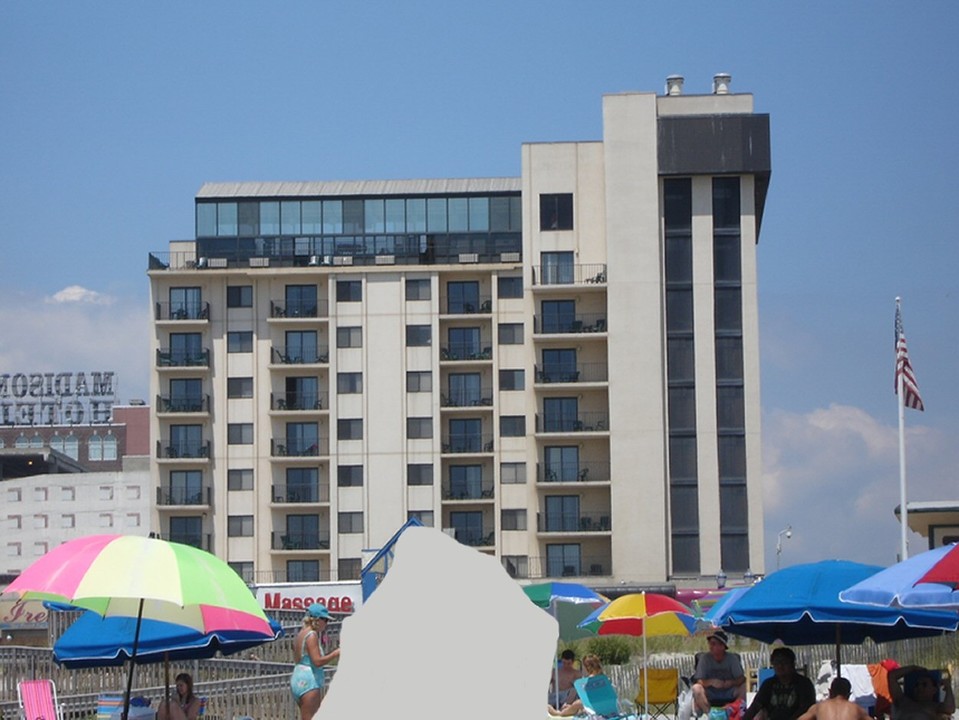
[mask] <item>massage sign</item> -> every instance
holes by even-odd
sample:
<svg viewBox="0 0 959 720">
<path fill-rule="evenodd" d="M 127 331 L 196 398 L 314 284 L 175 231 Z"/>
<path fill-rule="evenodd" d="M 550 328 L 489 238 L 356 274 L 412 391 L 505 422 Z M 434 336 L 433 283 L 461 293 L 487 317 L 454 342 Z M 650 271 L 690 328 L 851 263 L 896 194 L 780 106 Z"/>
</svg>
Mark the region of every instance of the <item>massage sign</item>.
<svg viewBox="0 0 959 720">
<path fill-rule="evenodd" d="M 115 372 L 84 372 L 0 374 L 0 424 L 18 426 L 43 425 L 73 425 L 91 423 L 109 422 L 115 400 Z"/>
</svg>

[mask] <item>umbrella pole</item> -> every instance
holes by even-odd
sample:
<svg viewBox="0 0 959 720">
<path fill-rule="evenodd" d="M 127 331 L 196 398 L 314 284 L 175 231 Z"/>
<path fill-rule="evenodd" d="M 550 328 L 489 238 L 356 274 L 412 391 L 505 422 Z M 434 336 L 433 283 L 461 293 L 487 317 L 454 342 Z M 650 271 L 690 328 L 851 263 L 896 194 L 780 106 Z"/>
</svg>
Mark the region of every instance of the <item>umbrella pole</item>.
<svg viewBox="0 0 959 720">
<path fill-rule="evenodd" d="M 646 628 L 644 626 L 643 639 L 643 668 L 644 690 L 644 716 L 648 716 L 648 683 L 647 660 Z"/>
<path fill-rule="evenodd" d="M 165 687 L 165 699 L 167 704 L 167 708 L 169 708 L 170 696 L 170 682 L 169 659 L 169 652 L 164 652 L 164 665 Z"/>
<path fill-rule="evenodd" d="M 554 657 L 553 666 L 554 664 L 554 707 L 558 710 L 560 710 L 559 703 L 559 686 L 558 659 Z M 553 617 L 556 622 L 558 628 L 558 619 L 556 609 L 556 600 L 551 600 L 550 604 Z"/>
<path fill-rule="evenodd" d="M 842 678 L 841 663 L 841 625 L 837 623 L 836 628 L 836 647 L 837 669 L 837 676 Z"/>
<path fill-rule="evenodd" d="M 135 634 L 126 689 L 124 696 L 124 704 L 121 719 L 128 720 L 128 716 L 134 669 L 138 646 L 139 637 L 142 619 L 143 605 L 143 600 L 141 597 L 139 604 Z"/>
</svg>

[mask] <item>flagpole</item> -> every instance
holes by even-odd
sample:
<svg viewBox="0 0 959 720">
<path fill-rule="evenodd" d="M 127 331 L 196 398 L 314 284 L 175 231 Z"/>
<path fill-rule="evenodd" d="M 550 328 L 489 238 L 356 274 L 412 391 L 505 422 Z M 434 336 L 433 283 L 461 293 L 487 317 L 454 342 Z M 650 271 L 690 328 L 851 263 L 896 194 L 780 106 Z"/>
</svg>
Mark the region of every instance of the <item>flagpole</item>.
<svg viewBox="0 0 959 720">
<path fill-rule="evenodd" d="M 897 345 L 896 370 L 898 421 L 898 429 L 900 489 L 901 550 L 900 562 L 908 559 L 908 537 L 907 532 L 908 520 L 906 484 L 905 444 L 904 433 L 905 398 L 904 387 L 904 373 L 899 366 L 900 360 L 898 352 L 898 344 L 900 339 L 897 335 L 896 341 Z M 896 297 L 896 314 L 897 318 L 901 317 L 900 312 L 900 297 Z M 901 331 L 897 328 L 897 334 Z"/>
</svg>

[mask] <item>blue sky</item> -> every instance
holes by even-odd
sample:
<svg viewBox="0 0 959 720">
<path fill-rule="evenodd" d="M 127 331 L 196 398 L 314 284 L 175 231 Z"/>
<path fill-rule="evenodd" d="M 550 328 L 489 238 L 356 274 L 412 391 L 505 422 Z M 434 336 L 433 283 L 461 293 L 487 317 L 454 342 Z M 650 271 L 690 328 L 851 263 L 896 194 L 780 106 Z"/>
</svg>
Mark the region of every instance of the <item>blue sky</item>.
<svg viewBox="0 0 959 720">
<path fill-rule="evenodd" d="M 757 111 L 771 114 L 773 172 L 759 247 L 759 276 L 767 570 L 775 567 L 776 533 L 791 524 L 794 537 L 783 542 L 782 564 L 836 557 L 890 565 L 899 549 L 899 529 L 891 510 L 899 502 L 896 403 L 892 393 L 894 298 L 902 295 L 905 330 L 927 412 L 907 411 L 909 500 L 959 499 L 959 384 L 954 380 L 959 337 L 958 152 L 954 127 L 959 103 L 958 5 L 953 3 L 833 2 L 457 2 L 426 0 L 417 3 L 343 2 L 0 3 L 0 293 L 6 328 L 0 340 L 0 371 L 117 369 L 121 398 L 147 397 L 149 360 L 147 254 L 193 234 L 193 196 L 204 181 L 518 176 L 521 142 L 600 139 L 602 94 L 632 90 L 662 92 L 667 74 L 683 74 L 688 93 L 708 92 L 715 72 L 732 74 L 732 92 L 753 92 Z M 924 547 L 916 535 L 911 553 Z"/>
</svg>

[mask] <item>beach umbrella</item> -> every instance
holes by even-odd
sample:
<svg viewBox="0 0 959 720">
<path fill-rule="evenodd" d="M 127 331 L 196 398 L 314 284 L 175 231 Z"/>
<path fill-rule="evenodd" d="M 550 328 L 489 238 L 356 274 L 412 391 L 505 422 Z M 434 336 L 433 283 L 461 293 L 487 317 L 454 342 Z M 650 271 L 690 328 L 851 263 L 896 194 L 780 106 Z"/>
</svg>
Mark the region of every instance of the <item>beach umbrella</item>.
<svg viewBox="0 0 959 720">
<path fill-rule="evenodd" d="M 959 592 L 956 588 L 959 583 L 959 545 L 949 544 L 918 554 L 878 572 L 841 591 L 839 596 L 843 601 L 881 606 L 896 606 L 906 608 L 924 608 L 959 609 Z"/>
<path fill-rule="evenodd" d="M 598 608 L 581 622 L 579 626 L 591 629 L 599 635 L 624 635 L 641 636 L 643 640 L 644 713 L 648 713 L 647 637 L 664 636 L 691 636 L 697 630 L 697 620 L 692 609 L 675 599 L 662 594 L 641 592 L 623 595 Z"/>
<path fill-rule="evenodd" d="M 162 620 L 206 633 L 221 630 L 261 633 L 267 640 L 274 635 L 268 620 L 244 581 L 225 562 L 198 548 L 153 538 L 124 535 L 91 535 L 71 540 L 46 553 L 27 568 L 4 590 L 3 596 L 65 603 L 96 612 L 99 616 L 135 618 L 131 655 L 136 658 L 143 619 Z M 135 664 L 131 661 L 124 698 L 122 718 L 127 719 Z"/>
<path fill-rule="evenodd" d="M 792 645 L 836 643 L 837 672 L 841 675 L 841 647 L 843 643 L 860 644 L 867 638 L 879 643 L 893 640 L 940 635 L 959 627 L 959 614 L 950 612 L 867 606 L 840 601 L 840 591 L 879 572 L 881 567 L 840 560 L 827 560 L 791 566 L 772 573 L 742 593 L 712 618 L 713 623 L 734 634 L 752 638 L 768 644 L 777 641 Z"/>
<path fill-rule="evenodd" d="M 559 608 L 561 604 L 578 605 L 592 607 L 608 602 L 608 598 L 581 584 L 568 582 L 547 582 L 524 586 L 523 591 L 534 604 L 549 611 L 558 622 L 560 613 Z M 558 669 L 554 662 L 554 688 L 555 694 L 554 703 L 559 704 Z"/>
</svg>

